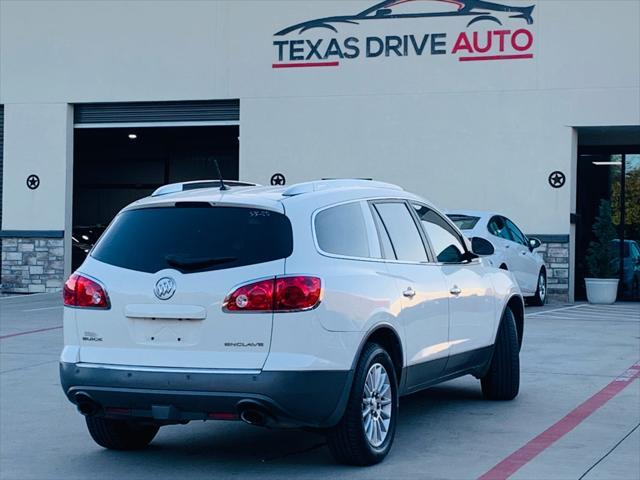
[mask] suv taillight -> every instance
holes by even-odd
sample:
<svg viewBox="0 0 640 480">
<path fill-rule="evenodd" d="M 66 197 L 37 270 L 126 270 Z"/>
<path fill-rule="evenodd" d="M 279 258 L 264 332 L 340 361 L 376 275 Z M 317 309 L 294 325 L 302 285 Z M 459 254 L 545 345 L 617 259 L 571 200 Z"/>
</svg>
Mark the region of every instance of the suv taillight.
<svg viewBox="0 0 640 480">
<path fill-rule="evenodd" d="M 89 278 L 83 276 L 77 273 L 73 273 L 69 278 L 64 285 L 63 293 L 64 305 L 72 307 L 106 309 L 110 308 L 109 300 L 106 291 L 95 281 Z"/>
<path fill-rule="evenodd" d="M 321 291 L 321 282 L 320 278 L 309 276 L 288 276 L 263 280 L 244 285 L 238 288 L 226 297 L 223 304 L 223 309 L 230 312 L 242 312 L 246 311 L 265 312 L 286 312 L 308 310 L 316 307 L 320 301 Z"/>
</svg>

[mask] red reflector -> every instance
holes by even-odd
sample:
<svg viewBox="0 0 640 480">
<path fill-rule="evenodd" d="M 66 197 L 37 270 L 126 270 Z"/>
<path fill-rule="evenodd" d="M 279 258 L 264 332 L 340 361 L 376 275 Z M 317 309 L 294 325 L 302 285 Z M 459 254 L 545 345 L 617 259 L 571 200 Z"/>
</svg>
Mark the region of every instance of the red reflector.
<svg viewBox="0 0 640 480">
<path fill-rule="evenodd" d="M 304 276 L 295 276 L 291 277 L 282 277 L 276 279 L 276 296 L 274 310 L 279 311 L 305 310 L 310 309 L 316 306 L 320 300 L 321 288 L 321 281 L 318 277 Z"/>
<path fill-rule="evenodd" d="M 217 420 L 238 420 L 239 418 L 238 414 L 237 413 L 229 412 L 213 412 L 208 414 L 208 418 L 210 419 Z"/>
<path fill-rule="evenodd" d="M 223 309 L 230 312 L 252 311 L 257 312 L 281 312 L 307 310 L 315 307 L 319 302 L 321 294 L 321 282 L 320 278 L 309 276 L 292 276 L 288 277 L 278 277 L 251 283 L 241 286 L 227 296 L 223 304 Z"/>
<path fill-rule="evenodd" d="M 108 309 L 110 306 L 108 297 L 106 291 L 95 281 L 74 272 L 69 278 L 64 285 L 63 294 L 64 306 L 91 308 L 95 308 Z"/>
<path fill-rule="evenodd" d="M 248 284 L 238 288 L 225 299 L 223 306 L 227 311 L 272 311 L 273 305 L 274 279 L 269 279 Z"/>
</svg>

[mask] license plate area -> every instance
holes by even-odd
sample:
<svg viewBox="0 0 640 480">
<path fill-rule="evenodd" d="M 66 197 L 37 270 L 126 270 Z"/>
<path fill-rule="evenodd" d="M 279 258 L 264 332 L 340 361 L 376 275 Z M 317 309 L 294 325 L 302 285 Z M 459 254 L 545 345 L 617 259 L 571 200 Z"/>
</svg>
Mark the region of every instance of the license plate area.
<svg viewBox="0 0 640 480">
<path fill-rule="evenodd" d="M 202 327 L 203 322 L 183 319 L 138 318 L 131 320 L 132 333 L 133 339 L 136 344 L 163 347 L 187 347 L 197 345 L 201 339 Z"/>
</svg>

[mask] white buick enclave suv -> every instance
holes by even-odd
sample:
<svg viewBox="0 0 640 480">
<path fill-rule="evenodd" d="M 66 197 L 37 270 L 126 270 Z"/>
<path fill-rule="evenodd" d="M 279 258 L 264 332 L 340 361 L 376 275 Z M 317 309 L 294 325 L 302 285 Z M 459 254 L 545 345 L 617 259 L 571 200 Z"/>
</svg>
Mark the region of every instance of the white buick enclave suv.
<svg viewBox="0 0 640 480">
<path fill-rule="evenodd" d="M 510 272 L 487 266 L 452 222 L 426 201 L 393 185 L 365 180 L 326 180 L 285 187 L 264 187 L 236 182 L 224 186 L 218 180 L 169 185 L 123 209 L 64 287 L 64 343 L 60 368 L 63 391 L 85 416 L 89 432 L 98 445 L 118 450 L 147 447 L 161 426 L 199 420 L 242 420 L 250 424 L 280 427 L 311 427 L 327 433 L 329 447 L 338 461 L 362 465 L 380 462 L 390 450 L 396 429 L 399 397 L 468 373 L 480 379 L 484 396 L 496 400 L 512 400 L 519 390 L 519 352 L 523 334 L 524 300 Z M 492 247 L 476 241 L 473 247 L 488 254 Z"/>
</svg>

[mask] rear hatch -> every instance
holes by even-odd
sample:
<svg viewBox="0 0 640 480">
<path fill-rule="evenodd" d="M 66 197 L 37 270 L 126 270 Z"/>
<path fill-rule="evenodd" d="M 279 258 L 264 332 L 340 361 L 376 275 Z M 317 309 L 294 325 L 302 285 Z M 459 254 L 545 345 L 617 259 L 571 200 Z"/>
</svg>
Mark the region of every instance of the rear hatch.
<svg viewBox="0 0 640 480">
<path fill-rule="evenodd" d="M 110 301 L 109 310 L 74 309 L 80 341 L 80 362 L 139 366 L 226 369 L 261 369 L 270 349 L 273 313 L 232 313 L 223 311 L 222 305 L 226 296 L 240 285 L 259 279 L 284 274 L 286 257 L 291 254 L 293 245 L 291 224 L 282 211 L 248 206 L 216 206 L 203 202 L 189 202 L 166 206 L 154 206 L 124 211 L 116 218 L 78 272 L 94 279 L 104 286 Z"/>
</svg>

